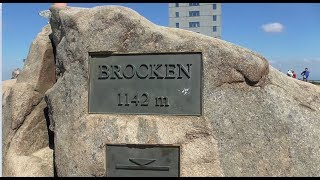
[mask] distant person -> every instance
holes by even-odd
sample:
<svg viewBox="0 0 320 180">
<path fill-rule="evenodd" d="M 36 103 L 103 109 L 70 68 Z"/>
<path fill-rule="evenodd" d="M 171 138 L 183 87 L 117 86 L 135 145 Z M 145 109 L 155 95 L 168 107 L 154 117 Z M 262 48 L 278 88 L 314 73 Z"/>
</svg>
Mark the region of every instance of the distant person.
<svg viewBox="0 0 320 180">
<path fill-rule="evenodd" d="M 308 70 L 308 68 L 304 68 L 306 69 L 300 74 L 303 76 L 303 81 L 304 81 L 308 82 L 308 78 L 310 73 Z"/>
<path fill-rule="evenodd" d="M 293 75 L 292 70 L 288 70 L 287 74 L 289 77 L 293 77 Z"/>
<path fill-rule="evenodd" d="M 19 76 L 20 72 L 20 70 L 21 69 L 17 68 L 13 70 L 11 79 L 15 79 Z"/>
<path fill-rule="evenodd" d="M 296 74 L 292 69 L 293 78 L 297 79 L 296 78 Z"/>
</svg>

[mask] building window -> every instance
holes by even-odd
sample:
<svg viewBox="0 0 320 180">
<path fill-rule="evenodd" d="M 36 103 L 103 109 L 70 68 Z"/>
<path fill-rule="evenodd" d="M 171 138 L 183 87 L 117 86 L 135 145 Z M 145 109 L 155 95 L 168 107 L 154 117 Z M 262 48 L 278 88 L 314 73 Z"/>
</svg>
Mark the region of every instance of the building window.
<svg viewBox="0 0 320 180">
<path fill-rule="evenodd" d="M 217 26 L 213 26 L 213 32 L 216 32 L 217 30 Z"/>
<path fill-rule="evenodd" d="M 216 9 L 217 8 L 216 4 L 213 4 L 213 9 Z"/>
<path fill-rule="evenodd" d="M 175 3 L 175 7 L 179 7 L 179 3 Z"/>
<path fill-rule="evenodd" d="M 200 11 L 189 11 L 189 16 L 191 17 L 196 16 L 200 16 Z"/>
<path fill-rule="evenodd" d="M 189 6 L 199 6 L 199 3 L 189 3 Z"/>
<path fill-rule="evenodd" d="M 213 15 L 213 21 L 216 21 L 217 20 L 217 16 L 215 15 Z"/>
<path fill-rule="evenodd" d="M 176 28 L 179 28 L 179 23 L 176 23 Z"/>
<path fill-rule="evenodd" d="M 179 17 L 179 12 L 175 12 L 176 17 Z"/>
<path fill-rule="evenodd" d="M 190 28 L 195 27 L 200 27 L 200 22 L 189 22 L 189 26 Z"/>
</svg>

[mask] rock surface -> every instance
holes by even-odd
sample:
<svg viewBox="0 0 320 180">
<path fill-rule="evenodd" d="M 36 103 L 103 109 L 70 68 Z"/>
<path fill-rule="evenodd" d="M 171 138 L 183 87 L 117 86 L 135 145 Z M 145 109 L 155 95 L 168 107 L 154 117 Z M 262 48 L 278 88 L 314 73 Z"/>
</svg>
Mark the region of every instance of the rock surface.
<svg viewBox="0 0 320 180">
<path fill-rule="evenodd" d="M 21 82 L 32 84 L 36 92 L 44 93 L 47 89 L 51 88 L 56 81 L 55 72 L 55 67 L 54 54 L 52 44 L 49 36 L 51 33 L 51 29 L 50 25 L 46 25 L 38 35 L 36 40 L 32 42 L 27 59 L 25 63 L 22 71 L 17 80 L 18 83 Z"/>
<path fill-rule="evenodd" d="M 51 8 L 52 15 L 50 20 L 53 42 L 56 49 L 57 83 L 46 92 L 46 102 L 48 106 L 51 124 L 55 137 L 55 162 L 58 176 L 105 176 L 105 144 L 176 144 L 181 146 L 181 176 L 320 176 L 320 87 L 287 77 L 269 65 L 263 57 L 249 50 L 222 40 L 180 29 L 157 26 L 130 9 L 116 6 L 90 8 Z M 202 52 L 203 62 L 203 115 L 199 117 L 187 116 L 123 115 L 110 115 L 88 114 L 88 52 L 100 52 L 123 53 L 186 52 Z"/>
<path fill-rule="evenodd" d="M 14 84 L 15 84 L 17 79 L 12 79 L 10 80 L 2 81 L 2 94 L 4 94 L 7 90 L 11 89 Z"/>
<path fill-rule="evenodd" d="M 2 132 L 3 142 L 2 147 L 3 163 L 2 161 L 3 169 L 2 176 L 53 176 L 53 150 L 49 148 L 49 137 L 50 131 L 48 131 L 46 115 L 47 106 L 44 100 L 44 92 L 54 84 L 55 80 L 55 63 L 53 57 L 52 45 L 49 36 L 52 28 L 48 24 L 38 35 L 32 44 L 29 53 L 26 63 L 22 71 L 17 80 L 4 81 L 2 87 Z"/>
</svg>

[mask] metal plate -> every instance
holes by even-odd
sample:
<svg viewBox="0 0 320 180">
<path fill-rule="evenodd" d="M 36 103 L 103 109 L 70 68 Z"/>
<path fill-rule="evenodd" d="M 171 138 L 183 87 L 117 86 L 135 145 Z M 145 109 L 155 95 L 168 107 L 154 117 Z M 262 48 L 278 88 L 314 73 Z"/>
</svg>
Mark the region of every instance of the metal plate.
<svg viewBox="0 0 320 180">
<path fill-rule="evenodd" d="M 107 176 L 112 177 L 178 177 L 180 173 L 179 174 L 180 162 L 180 155 L 178 146 L 165 146 L 143 145 L 106 145 L 106 154 Z"/>
<path fill-rule="evenodd" d="M 201 101 L 202 59 L 201 53 L 139 54 L 121 54 L 111 55 L 90 53 L 89 106 L 89 113 L 106 113 L 129 114 L 158 114 L 181 115 L 192 115 L 201 116 Z"/>
</svg>

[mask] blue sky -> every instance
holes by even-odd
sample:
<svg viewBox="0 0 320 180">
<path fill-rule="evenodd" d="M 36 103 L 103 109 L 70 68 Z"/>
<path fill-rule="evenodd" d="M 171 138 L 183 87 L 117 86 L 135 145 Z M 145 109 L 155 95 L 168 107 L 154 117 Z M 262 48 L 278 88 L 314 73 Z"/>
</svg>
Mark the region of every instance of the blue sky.
<svg viewBox="0 0 320 180">
<path fill-rule="evenodd" d="M 300 73 L 306 66 L 311 71 L 310 79 L 320 80 L 320 4 L 312 3 L 270 3 L 266 4 L 262 3 L 222 3 L 222 39 L 250 49 L 259 53 L 269 60 L 270 64 L 284 73 L 291 68 L 295 70 L 300 78 Z M 11 78 L 11 73 L 14 68 L 23 68 L 23 59 L 27 57 L 30 45 L 43 26 L 47 24 L 47 19 L 39 16 L 37 12 L 48 9 L 51 4 L 47 3 L 11 3 L 2 5 L 2 79 L 6 80 Z M 112 4 L 122 5 L 133 9 L 154 23 L 163 26 L 168 26 L 168 3 L 114 3 Z M 103 5 L 109 5 L 106 3 L 69 3 L 68 6 L 85 7 L 93 7 Z"/>
</svg>

